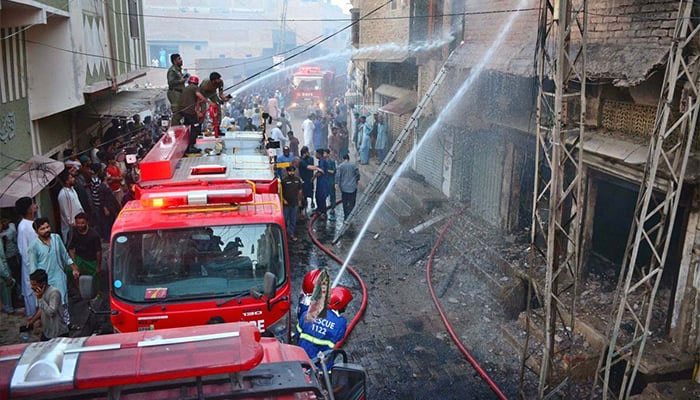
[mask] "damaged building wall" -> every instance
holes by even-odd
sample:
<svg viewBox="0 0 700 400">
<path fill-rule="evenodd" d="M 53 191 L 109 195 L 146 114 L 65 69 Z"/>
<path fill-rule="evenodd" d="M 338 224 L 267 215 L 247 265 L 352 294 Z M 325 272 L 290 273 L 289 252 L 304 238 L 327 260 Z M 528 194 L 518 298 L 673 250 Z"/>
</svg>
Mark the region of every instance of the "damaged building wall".
<svg viewBox="0 0 700 400">
<path fill-rule="evenodd" d="M 682 243 L 683 248 L 677 278 L 677 283 L 670 326 L 670 336 L 683 349 L 690 352 L 700 350 L 700 191 L 697 186 L 694 191 L 690 213 L 687 222 Z"/>
<path fill-rule="evenodd" d="M 611 262 L 600 263 L 601 273 L 587 269 L 584 281 L 590 296 L 604 299 L 597 309 L 586 303 L 596 319 L 589 323 L 591 335 L 605 340 L 606 321 L 597 317 L 608 314 L 631 224 L 631 215 L 618 212 L 616 206 L 633 212 L 644 170 L 664 73 L 665 61 L 672 38 L 678 4 L 676 0 L 589 0 L 585 137 L 583 147 L 585 194 L 580 204 L 584 205 L 582 252 L 585 262 L 598 263 L 602 257 Z M 516 236 L 530 226 L 535 155 L 536 107 L 535 64 L 538 11 L 520 11 L 496 54 L 485 66 L 482 75 L 449 115 L 444 116 L 438 131 L 422 148 L 412 166 L 434 188 L 453 199 L 470 204 L 470 213 L 503 232 L 514 232 Z M 674 234 L 659 294 L 655 305 L 653 331 L 657 341 L 665 340 L 667 332 L 685 353 L 698 349 L 700 322 L 700 214 L 698 200 L 700 163 L 696 154 L 689 165 L 683 194 L 674 225 Z M 420 119 L 414 138 L 414 144 L 438 117 L 499 34 L 510 13 L 478 13 L 519 8 L 538 8 L 539 2 L 533 0 L 522 5 L 513 0 L 487 2 L 464 0 L 464 43 L 449 60 L 446 80 Z M 447 57 L 450 47 L 446 45 L 443 49 L 416 57 L 417 73 L 417 100 L 421 99 Z M 577 104 L 571 103 L 566 106 L 568 122 L 573 124 L 578 115 Z M 572 50 L 580 44 L 580 38 L 573 37 Z M 444 2 L 443 7 L 448 10 L 455 2 Z M 657 181 L 660 190 L 664 189 L 663 177 Z M 672 107 L 680 109 L 679 95 Z"/>
<path fill-rule="evenodd" d="M 470 202 L 472 209 L 479 209 L 483 218 L 496 227 L 511 229 L 518 218 L 511 215 L 510 209 L 519 201 L 512 201 L 509 190 L 513 165 L 509 162 L 525 159 L 522 155 L 517 155 L 509 138 L 513 129 L 527 131 L 519 115 L 529 115 L 533 101 L 532 80 L 526 79 L 521 82 L 507 81 L 506 76 L 516 71 L 524 76 L 533 76 L 534 45 L 537 28 L 537 11 L 523 11 L 517 15 L 511 31 L 506 33 L 504 40 L 482 76 L 454 107 L 454 112 L 443 117 L 444 128 L 422 148 L 414 166 L 416 172 L 426 177 L 426 181 L 449 197 Z M 493 11 L 516 9 L 519 1 L 501 0 L 486 3 L 468 0 L 447 2 L 444 8 L 467 12 L 457 21 L 449 18 L 443 22 L 443 34 L 462 35 L 450 46 L 445 46 L 442 52 L 418 57 L 418 99 L 422 97 L 452 49 L 456 48 L 446 65 L 448 74 L 442 87 L 429 105 L 419 126 L 417 138 L 430 126 L 469 75 L 471 69 L 484 55 L 511 14 Z M 522 8 L 537 7 L 536 0 Z M 508 74 L 495 75 L 487 71 L 500 71 Z M 507 188 L 504 195 L 504 182 L 508 182 Z M 457 48 L 460 38 L 465 41 Z M 497 54 L 510 54 L 503 58 Z M 436 175 L 442 170 L 442 176 Z"/>
<path fill-rule="evenodd" d="M 534 163 L 534 140 L 528 133 L 534 122 L 534 82 L 532 78 L 525 78 L 494 72 L 484 72 L 473 88 L 456 104 L 454 113 L 442 117 L 442 125 L 434 137 L 424 144 L 417 157 L 415 171 L 424 176 L 429 184 L 451 198 L 469 203 L 471 211 L 493 226 L 509 231 L 522 227 L 529 220 L 531 196 L 532 174 Z M 441 91 L 434 98 L 433 109 L 438 112 L 454 95 L 461 82 L 468 77 L 470 71 L 451 66 Z M 419 136 L 434 122 L 434 116 L 421 119 L 419 127 Z"/>
<path fill-rule="evenodd" d="M 679 2 L 675 0 L 599 0 L 597 1 L 588 1 L 588 27 L 586 68 L 589 79 L 613 79 L 616 86 L 634 86 L 646 79 L 657 68 L 665 65 L 665 58 L 671 43 Z M 573 37 L 574 43 L 580 39 Z"/>
</svg>

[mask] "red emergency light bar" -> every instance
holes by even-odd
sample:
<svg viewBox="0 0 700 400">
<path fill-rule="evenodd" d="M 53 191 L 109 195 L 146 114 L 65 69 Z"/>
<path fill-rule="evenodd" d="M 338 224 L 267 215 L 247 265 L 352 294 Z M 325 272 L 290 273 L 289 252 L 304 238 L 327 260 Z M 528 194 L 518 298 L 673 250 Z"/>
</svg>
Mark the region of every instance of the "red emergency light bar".
<svg viewBox="0 0 700 400">
<path fill-rule="evenodd" d="M 168 131 L 153 147 L 139 164 L 141 181 L 168 179 L 172 177 L 178 162 L 183 156 L 189 144 L 189 127 L 180 125 L 171 127 Z"/>
<path fill-rule="evenodd" d="M 254 188 L 254 194 L 261 194 L 265 193 L 274 194 L 278 194 L 280 187 L 279 179 L 275 179 L 271 181 L 246 181 L 221 179 L 219 180 L 197 180 L 178 182 L 170 182 L 146 188 L 136 185 L 134 189 L 135 198 L 139 200 L 143 198 L 147 195 L 153 198 L 157 198 L 159 193 L 176 191 L 185 192 L 189 190 L 204 190 L 209 188 L 224 189 Z"/>
<path fill-rule="evenodd" d="M 105 388 L 134 385 L 220 374 L 230 374 L 253 369 L 262 361 L 264 354 L 259 331 L 249 323 L 231 323 L 97 336 L 85 338 L 61 338 L 50 341 L 25 345 L 21 353 L 0 362 L 5 378 L 0 384 L 0 398 L 16 397 L 35 396 L 59 398 L 67 391 Z"/>
<path fill-rule="evenodd" d="M 321 68 L 318 66 L 303 66 L 298 69 L 297 73 L 301 75 L 317 75 L 322 73 Z"/>
<path fill-rule="evenodd" d="M 234 188 L 231 189 L 193 190 L 171 191 L 163 191 L 147 192 L 142 194 L 140 200 L 144 207 L 171 207 L 169 206 L 224 204 L 241 204 L 253 201 L 253 192 L 252 188 Z"/>
<path fill-rule="evenodd" d="M 192 167 L 191 171 L 191 175 L 195 176 L 200 175 L 226 174 L 226 167 L 217 165 L 203 165 L 199 166 Z"/>
</svg>

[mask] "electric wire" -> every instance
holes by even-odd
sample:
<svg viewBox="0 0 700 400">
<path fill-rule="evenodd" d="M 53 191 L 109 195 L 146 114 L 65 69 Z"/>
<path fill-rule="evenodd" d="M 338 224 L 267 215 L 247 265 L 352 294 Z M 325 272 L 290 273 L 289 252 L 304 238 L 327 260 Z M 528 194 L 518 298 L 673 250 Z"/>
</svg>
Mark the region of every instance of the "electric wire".
<svg viewBox="0 0 700 400">
<path fill-rule="evenodd" d="M 26 39 L 20 39 L 25 42 L 38 45 L 73 54 L 82 55 L 90 57 L 95 57 L 114 61 L 123 64 L 133 65 L 137 67 L 146 68 L 167 70 L 171 67 L 155 67 L 151 65 L 143 64 L 139 64 L 114 57 L 84 52 L 60 47 L 41 42 Z M 319 35 L 306 42 L 284 51 L 268 56 L 262 56 L 237 63 L 211 67 L 215 69 L 226 69 L 258 62 L 286 54 L 305 46 L 323 37 L 323 35 Z"/>
<path fill-rule="evenodd" d="M 371 17 L 363 20 L 370 21 L 393 20 L 436 18 L 442 17 L 482 15 L 538 10 L 538 8 L 515 8 L 517 9 L 494 10 L 490 10 L 453 13 L 446 13 L 427 15 L 403 16 L 393 16 Z M 249 22 L 281 22 L 281 19 L 269 18 L 242 18 L 206 17 L 182 16 L 155 14 L 131 14 L 145 17 L 145 18 L 168 19 L 193 20 L 214 21 Z M 352 21 L 352 18 L 297 18 L 289 19 L 288 17 L 287 22 L 345 22 Z M 130 14 L 121 12 L 120 14 L 128 15 Z"/>
<path fill-rule="evenodd" d="M 47 23 L 47 21 L 43 21 L 45 22 L 38 22 L 28 25 L 13 33 L 0 38 L 0 40 L 4 40 L 8 39 L 25 31 L 37 25 L 42 25 Z M 70 4 L 75 0 L 67 0 L 66 3 L 65 8 L 68 9 Z M 48 15 L 46 17 L 47 19 L 56 15 L 58 14 L 49 13 L 47 12 Z"/>
<path fill-rule="evenodd" d="M 286 61 L 294 58 L 314 48 L 324 42 L 336 36 L 346 30 L 359 23 L 366 18 L 375 13 L 392 2 L 394 0 L 388 0 L 370 11 L 368 13 L 349 24 L 331 34 L 325 36 L 325 37 L 314 44 L 304 49 L 289 56 L 286 60 L 275 63 L 272 65 L 247 77 L 228 87 L 223 90 L 225 92 L 238 86 L 280 65 Z"/>
</svg>

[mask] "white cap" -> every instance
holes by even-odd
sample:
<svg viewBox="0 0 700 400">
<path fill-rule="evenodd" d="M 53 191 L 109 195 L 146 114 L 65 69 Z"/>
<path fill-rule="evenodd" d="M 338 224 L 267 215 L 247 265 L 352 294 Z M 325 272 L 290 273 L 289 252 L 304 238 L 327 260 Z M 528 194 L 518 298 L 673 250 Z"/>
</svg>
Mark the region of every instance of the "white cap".
<svg viewBox="0 0 700 400">
<path fill-rule="evenodd" d="M 280 128 L 283 126 L 282 122 L 278 121 L 276 124 L 277 127 Z"/>
</svg>

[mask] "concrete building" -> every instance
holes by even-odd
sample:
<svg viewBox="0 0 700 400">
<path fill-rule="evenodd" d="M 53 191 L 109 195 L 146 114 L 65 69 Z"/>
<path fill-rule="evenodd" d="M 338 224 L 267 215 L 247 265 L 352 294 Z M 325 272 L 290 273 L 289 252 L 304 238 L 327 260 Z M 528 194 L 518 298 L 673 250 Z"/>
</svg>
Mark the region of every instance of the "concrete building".
<svg viewBox="0 0 700 400">
<path fill-rule="evenodd" d="M 426 16 L 440 13 L 436 7 L 429 9 L 428 2 L 413 2 L 405 0 L 399 0 L 379 9 L 368 18 L 361 20 L 353 34 L 353 47 L 358 50 L 353 54 L 349 74 L 348 103 L 363 104 L 363 109 L 370 113 L 378 110 L 386 114 L 387 129 L 393 141 L 405 125 L 416 105 L 419 85 L 421 56 L 431 60 L 430 54 L 441 49 L 419 55 L 408 50 L 413 46 L 440 40 L 450 35 L 443 35 L 443 30 L 434 30 L 435 18 L 410 18 L 417 16 Z M 379 7 L 383 2 L 376 0 L 357 0 L 352 2 L 353 8 L 351 12 L 355 19 Z"/>
<path fill-rule="evenodd" d="M 174 1 L 156 0 L 145 3 L 145 18 L 147 34 L 147 52 L 150 65 L 167 69 L 170 65 L 169 54 L 181 53 L 187 69 L 205 77 L 212 69 L 221 73 L 225 82 L 240 80 L 252 69 L 256 72 L 282 59 L 272 59 L 274 55 L 329 34 L 349 23 L 349 16 L 343 13 L 342 9 L 326 0 L 262 0 L 213 0 L 197 1 L 179 0 Z M 347 47 L 349 34 L 345 32 L 325 42 L 317 48 L 294 60 L 308 59 Z M 287 3 L 286 21 L 283 36 L 281 19 L 283 3 Z"/>
<path fill-rule="evenodd" d="M 21 166 L 22 162 L 33 157 L 46 157 L 60 160 L 64 149 L 82 150 L 86 148 L 91 134 L 100 134 L 104 126 L 104 119 L 113 116 L 107 111 L 120 109 L 122 95 L 117 93 L 120 86 L 143 74 L 146 57 L 142 0 L 114 0 L 99 2 L 84 0 L 53 1 L 1 0 L 0 5 L 0 33 L 2 48 L 0 59 L 0 90 L 1 97 L 0 123 L 0 178 Z M 42 215 L 53 216 L 51 196 L 44 189 L 38 197 Z M 109 102 L 108 107 L 95 108 L 96 100 Z M 30 188 L 27 194 L 36 195 L 41 188 Z"/>
<path fill-rule="evenodd" d="M 537 1 L 498 0 L 489 2 L 470 0 L 441 0 L 428 2 L 396 1 L 378 13 L 385 16 L 404 15 L 422 18 L 385 20 L 393 29 L 379 30 L 369 21 L 361 23 L 354 44 L 360 48 L 373 44 L 454 34 L 456 39 L 439 50 L 402 59 L 384 60 L 380 54 L 354 58 L 353 87 L 367 106 L 377 105 L 380 111 L 393 115 L 386 102 L 414 93 L 419 101 L 453 48 L 458 48 L 447 63 L 449 71 L 440 91 L 421 118 L 415 137 L 419 139 L 456 95 L 456 91 L 482 61 L 509 18 L 515 18 L 510 31 L 503 33 L 503 40 L 470 90 L 456 101 L 452 113 L 441 116 L 439 132 L 424 143 L 412 168 L 433 188 L 449 198 L 470 204 L 470 214 L 508 237 L 524 236 L 531 223 L 535 153 L 536 101 L 537 95 L 535 61 L 538 20 Z M 586 183 L 583 237 L 584 281 L 598 285 L 595 295 L 606 301 L 599 278 L 606 277 L 614 283 L 619 274 L 646 160 L 679 2 L 666 0 L 626 1 L 597 0 L 588 2 L 589 17 L 586 68 L 588 73 L 586 123 L 583 159 Z M 674 227 L 674 235 L 655 308 L 658 318 L 653 327 L 663 340 L 649 349 L 642 360 L 642 374 L 648 379 L 688 369 L 698 348 L 700 317 L 700 229 L 700 151 L 697 134 Z M 589 337 L 605 338 L 605 321 L 587 313 L 584 303 L 579 323 L 591 329 Z M 380 1 L 354 0 L 352 12 L 363 14 L 377 6 Z M 524 265 L 512 265 L 512 276 L 523 278 Z M 592 354 L 596 361 L 603 343 L 592 340 Z M 413 73 L 399 83 L 392 83 L 397 71 Z M 658 349 L 664 349 L 674 362 L 660 360 Z M 402 88 L 388 94 L 386 84 Z M 395 134 L 403 128 L 401 120 L 391 131 Z M 665 178 L 659 177 L 656 184 L 662 189 Z M 576 111 L 571 106 L 567 111 L 572 117 Z M 531 11 L 505 12 L 519 8 Z M 574 38 L 574 45 L 580 45 L 580 38 Z M 677 98 L 675 109 L 682 106 Z"/>
</svg>

